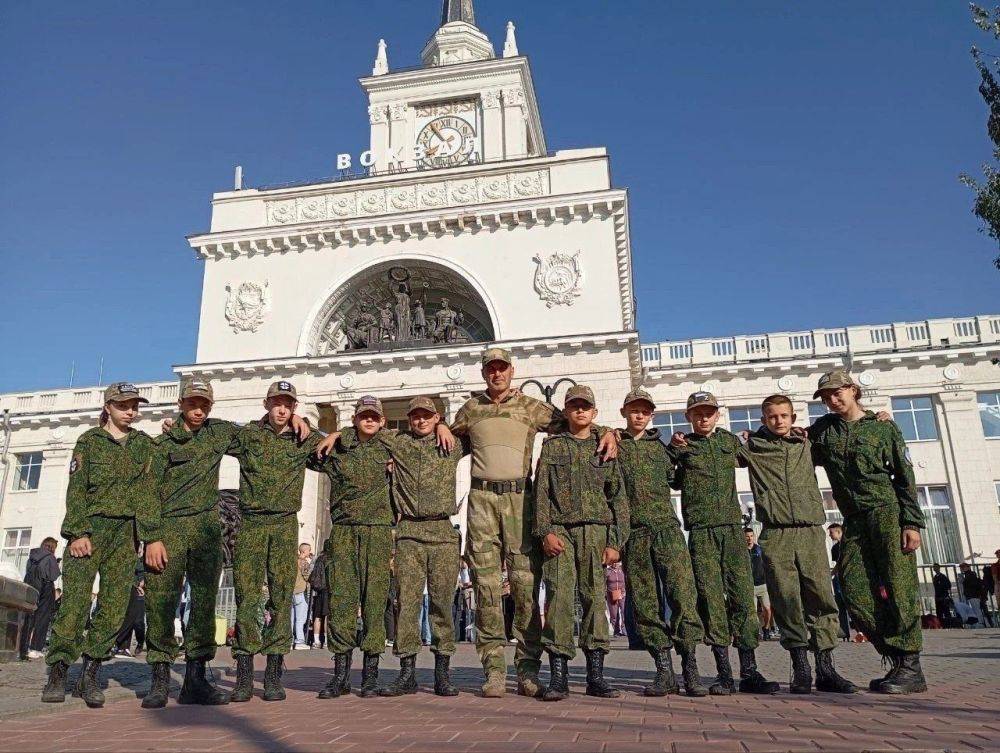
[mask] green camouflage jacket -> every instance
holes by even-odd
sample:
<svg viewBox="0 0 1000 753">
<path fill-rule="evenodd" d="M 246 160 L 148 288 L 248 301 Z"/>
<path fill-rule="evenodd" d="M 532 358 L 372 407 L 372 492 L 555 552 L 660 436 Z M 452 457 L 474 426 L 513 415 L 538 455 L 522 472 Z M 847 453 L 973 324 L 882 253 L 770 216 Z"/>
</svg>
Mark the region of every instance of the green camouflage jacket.
<svg viewBox="0 0 1000 753">
<path fill-rule="evenodd" d="M 172 429 L 153 440 L 154 446 L 150 471 L 150 481 L 154 488 L 149 497 L 150 503 L 136 513 L 140 540 L 147 541 L 159 541 L 163 519 L 189 516 L 213 509 L 217 506 L 220 465 L 223 457 L 229 453 L 241 428 L 231 422 L 209 418 L 197 432 L 188 431 L 178 416 Z"/>
<path fill-rule="evenodd" d="M 898 507 L 900 526 L 924 527 L 924 520 L 918 501 L 913 470 L 907 454 L 905 442 L 896 424 L 890 421 L 879 422 L 872 411 L 866 411 L 864 417 L 851 423 L 832 413 L 818 419 L 807 431 L 813 443 L 815 461 L 825 469 L 830 481 L 834 498 L 845 517 L 855 514 L 894 505 Z"/>
<path fill-rule="evenodd" d="M 392 526 L 395 519 L 386 467 L 391 455 L 384 444 L 374 438 L 364 442 L 358 442 L 356 430 L 352 427 L 343 430 L 332 450 L 322 461 L 310 460 L 310 467 L 326 474 L 331 481 L 330 498 L 329 502 L 333 525 L 367 525 Z"/>
<path fill-rule="evenodd" d="M 619 448 L 618 462 L 624 481 L 629 503 L 630 522 L 633 529 L 661 527 L 665 525 L 680 525 L 672 504 L 670 484 L 674 476 L 674 464 L 662 440 L 659 429 L 649 429 L 637 439 L 627 432 L 622 432 Z"/>
<path fill-rule="evenodd" d="M 77 440 L 70 463 L 65 515 L 60 534 L 69 541 L 92 533 L 90 521 L 91 516 L 119 518 L 134 517 L 138 509 L 148 504 L 144 496 L 149 494 L 150 488 L 145 479 L 149 469 L 153 446 L 151 438 L 142 431 L 131 430 L 121 442 L 115 440 L 104 428 L 96 427 L 88 430 Z"/>
<path fill-rule="evenodd" d="M 300 443 L 295 432 L 289 427 L 278 436 L 266 418 L 246 424 L 237 432 L 228 453 L 238 459 L 240 464 L 240 510 L 251 513 L 294 514 L 300 510 L 307 462 L 322 438 L 316 431 Z"/>
<path fill-rule="evenodd" d="M 748 467 L 755 503 L 757 519 L 766 526 L 823 525 L 826 521 L 824 505 L 815 474 L 811 441 L 791 434 L 781 438 L 765 427 L 760 427 L 739 452 Z"/>
<path fill-rule="evenodd" d="M 598 437 L 595 430 L 588 439 L 578 439 L 567 433 L 546 439 L 542 447 L 534 490 L 535 504 L 534 536 L 541 538 L 551 532 L 554 526 L 568 526 L 584 524 L 604 524 L 609 526 L 609 546 L 620 551 L 627 541 L 630 529 L 628 500 L 617 461 L 603 461 L 597 453 Z"/>
<path fill-rule="evenodd" d="M 444 455 L 438 450 L 436 433 L 423 437 L 417 437 L 409 432 L 383 429 L 377 433 L 375 438 L 389 450 L 394 462 L 392 478 L 393 501 L 400 516 L 405 519 L 422 520 L 445 520 L 456 513 L 456 468 L 463 455 L 461 445 L 457 444 L 448 455 Z"/>
<path fill-rule="evenodd" d="M 735 470 L 739 464 L 740 442 L 736 436 L 725 429 L 717 428 L 708 438 L 692 432 L 686 435 L 688 446 L 681 448 L 670 446 L 669 451 L 676 464 L 676 468 L 672 487 L 682 492 L 682 514 L 685 527 L 689 530 L 727 525 L 742 525 L 742 511 L 738 501 L 735 479 Z"/>
</svg>

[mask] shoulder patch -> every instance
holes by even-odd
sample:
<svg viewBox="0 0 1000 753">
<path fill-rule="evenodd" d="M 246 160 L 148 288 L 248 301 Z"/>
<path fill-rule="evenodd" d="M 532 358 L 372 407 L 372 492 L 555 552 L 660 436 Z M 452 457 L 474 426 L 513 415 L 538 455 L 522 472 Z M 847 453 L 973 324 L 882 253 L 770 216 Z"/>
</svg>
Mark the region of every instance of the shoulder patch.
<svg viewBox="0 0 1000 753">
<path fill-rule="evenodd" d="M 70 462 L 69 467 L 69 471 L 70 475 L 71 475 L 78 471 L 82 465 L 82 456 L 79 454 L 74 454 Z"/>
</svg>

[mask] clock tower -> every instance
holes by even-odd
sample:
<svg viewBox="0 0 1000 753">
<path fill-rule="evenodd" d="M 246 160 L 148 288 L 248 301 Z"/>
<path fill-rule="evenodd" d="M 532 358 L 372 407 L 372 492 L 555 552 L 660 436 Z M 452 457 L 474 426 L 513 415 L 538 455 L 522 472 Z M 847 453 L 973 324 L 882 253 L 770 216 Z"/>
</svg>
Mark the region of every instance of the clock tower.
<svg viewBox="0 0 1000 753">
<path fill-rule="evenodd" d="M 513 23 L 509 23 L 502 57 L 497 58 L 488 36 L 476 26 L 472 0 L 444 0 L 440 26 L 423 49 L 421 68 L 390 72 L 385 42 L 380 41 L 372 75 L 359 80 L 368 97 L 371 128 L 370 146 L 375 160 L 374 167 L 379 172 L 417 168 L 432 169 L 541 156 L 547 152 L 528 59 L 518 54 Z"/>
</svg>

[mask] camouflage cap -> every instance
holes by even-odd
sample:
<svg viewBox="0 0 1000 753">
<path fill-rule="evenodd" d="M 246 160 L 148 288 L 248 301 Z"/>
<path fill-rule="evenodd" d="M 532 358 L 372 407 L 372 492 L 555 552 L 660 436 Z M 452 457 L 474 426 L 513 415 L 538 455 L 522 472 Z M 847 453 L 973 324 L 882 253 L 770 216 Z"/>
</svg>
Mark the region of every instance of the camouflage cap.
<svg viewBox="0 0 1000 753">
<path fill-rule="evenodd" d="M 150 401 L 141 395 L 135 385 L 131 383 L 120 382 L 109 385 L 104 392 L 104 402 L 126 402 L 132 400 L 137 400 L 141 403 L 147 403 Z"/>
<path fill-rule="evenodd" d="M 214 403 L 214 396 L 212 384 L 208 380 L 196 379 L 190 379 L 182 381 L 179 394 L 180 399 L 184 399 L 198 397 L 202 397 Z"/>
<path fill-rule="evenodd" d="M 636 388 L 629 392 L 625 397 L 622 408 L 633 402 L 642 401 L 648 402 L 655 410 L 656 405 L 651 395 L 645 390 L 641 388 Z"/>
<path fill-rule="evenodd" d="M 821 396 L 821 392 L 825 390 L 831 390 L 846 386 L 857 386 L 848 372 L 842 369 L 838 369 L 827 373 L 820 377 L 816 390 L 813 395 L 813 399 Z"/>
<path fill-rule="evenodd" d="M 592 406 L 596 405 L 594 394 L 591 388 L 585 385 L 573 385 L 567 391 L 564 401 L 564 406 L 573 400 L 582 400 L 587 402 Z"/>
<path fill-rule="evenodd" d="M 370 395 L 365 395 L 358 399 L 355 405 L 355 416 L 365 412 L 373 412 L 381 417 L 385 416 L 381 400 L 374 396 Z"/>
<path fill-rule="evenodd" d="M 705 391 L 700 391 L 691 394 L 687 400 L 686 409 L 689 410 L 694 407 L 702 405 L 710 406 L 717 409 L 720 407 L 717 399 L 712 393 Z"/>
<path fill-rule="evenodd" d="M 422 409 L 434 413 L 439 413 L 438 409 L 431 398 L 424 396 L 419 396 L 410 400 L 407 411 L 407 415 L 418 409 Z"/>
<path fill-rule="evenodd" d="M 485 349 L 482 355 L 481 362 L 483 367 L 494 361 L 500 361 L 509 365 L 512 364 L 512 357 L 510 351 L 506 349 L 497 347 Z"/>
<path fill-rule="evenodd" d="M 289 381 L 281 380 L 270 385 L 266 397 L 269 398 L 281 395 L 287 395 L 297 400 L 297 392 L 294 386 Z"/>
</svg>

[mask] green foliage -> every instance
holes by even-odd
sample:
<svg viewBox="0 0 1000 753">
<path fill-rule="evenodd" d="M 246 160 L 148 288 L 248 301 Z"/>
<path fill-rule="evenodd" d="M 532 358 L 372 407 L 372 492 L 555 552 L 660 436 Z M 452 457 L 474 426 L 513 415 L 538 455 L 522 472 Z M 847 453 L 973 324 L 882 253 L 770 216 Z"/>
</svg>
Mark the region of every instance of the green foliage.
<svg viewBox="0 0 1000 753">
<path fill-rule="evenodd" d="M 986 233 L 1000 244 L 1000 88 L 993 72 L 1000 72 L 1000 58 L 980 50 L 974 46 L 970 52 L 981 77 L 979 91 L 989 109 L 987 132 L 994 145 L 992 163 L 983 164 L 983 180 L 976 180 L 965 173 L 959 178 L 977 194 L 973 204 L 973 212 L 983 224 L 981 231 Z M 1000 40 L 1000 5 L 989 10 L 971 3 L 970 8 L 973 21 L 979 29 L 992 35 L 995 40 Z M 994 265 L 1000 270 L 1000 254 L 994 260 Z"/>
</svg>

